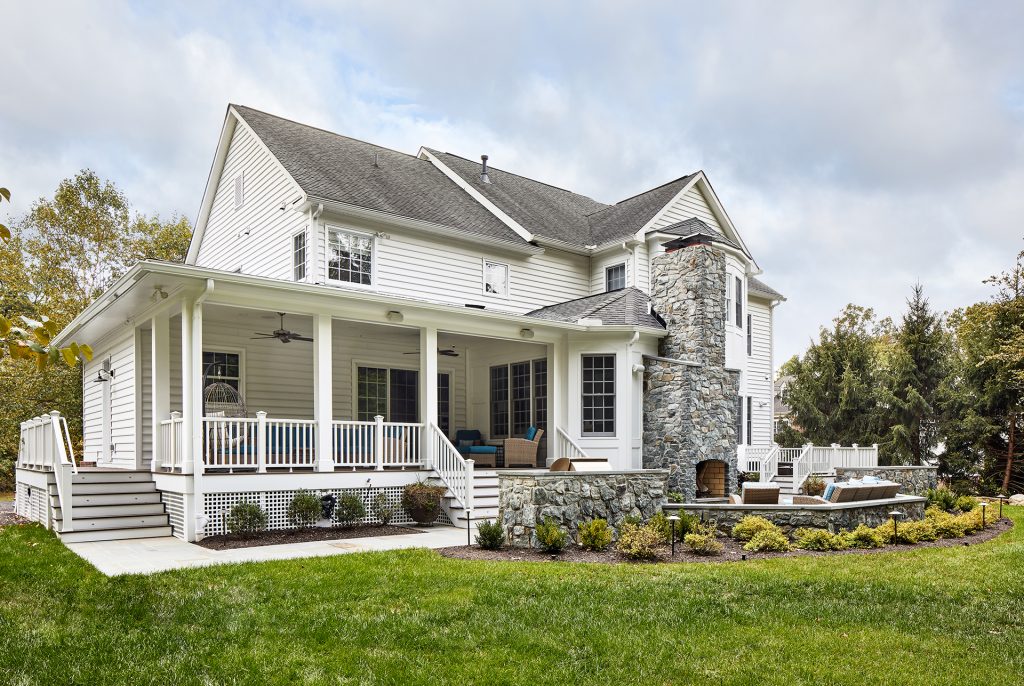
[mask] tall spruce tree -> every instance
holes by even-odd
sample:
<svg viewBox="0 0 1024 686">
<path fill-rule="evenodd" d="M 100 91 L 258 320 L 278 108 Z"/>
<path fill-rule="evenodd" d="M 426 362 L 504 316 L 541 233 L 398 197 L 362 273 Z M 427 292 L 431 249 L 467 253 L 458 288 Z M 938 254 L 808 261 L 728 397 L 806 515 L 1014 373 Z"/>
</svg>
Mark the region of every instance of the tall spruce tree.
<svg viewBox="0 0 1024 686">
<path fill-rule="evenodd" d="M 880 401 L 878 414 L 879 432 L 883 436 L 881 449 L 886 460 L 893 464 L 922 464 L 931 454 L 938 441 L 937 412 L 935 408 L 936 392 L 946 373 L 947 343 L 940 316 L 931 310 L 921 284 L 915 284 L 901 323 L 881 357 L 882 367 L 880 373 L 884 381 L 880 388 Z"/>
</svg>

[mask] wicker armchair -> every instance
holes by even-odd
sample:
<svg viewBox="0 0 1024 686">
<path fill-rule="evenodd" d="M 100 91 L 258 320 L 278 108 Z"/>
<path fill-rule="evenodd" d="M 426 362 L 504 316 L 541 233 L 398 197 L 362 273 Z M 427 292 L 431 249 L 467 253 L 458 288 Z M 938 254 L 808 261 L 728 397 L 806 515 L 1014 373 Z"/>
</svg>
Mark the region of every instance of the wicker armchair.
<svg viewBox="0 0 1024 686">
<path fill-rule="evenodd" d="M 532 467 L 536 466 L 537 455 L 544 430 L 536 429 L 532 439 L 522 438 L 511 438 L 505 439 L 503 452 L 504 458 L 505 467 L 520 466 Z"/>
</svg>

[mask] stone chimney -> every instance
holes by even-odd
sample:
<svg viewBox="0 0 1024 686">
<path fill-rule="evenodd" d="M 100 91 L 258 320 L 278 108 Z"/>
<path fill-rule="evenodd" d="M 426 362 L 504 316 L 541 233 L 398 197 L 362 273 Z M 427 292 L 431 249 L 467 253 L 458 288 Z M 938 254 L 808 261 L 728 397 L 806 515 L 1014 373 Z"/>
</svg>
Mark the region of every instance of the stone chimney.
<svg viewBox="0 0 1024 686">
<path fill-rule="evenodd" d="M 682 493 L 688 502 L 698 497 L 723 497 L 736 491 L 737 475 L 736 415 L 738 402 L 739 372 L 725 370 L 725 332 L 726 266 L 725 255 L 712 244 L 704 242 L 686 246 L 657 256 L 652 261 L 652 305 L 665 321 L 668 334 L 660 343 L 659 353 L 662 358 L 694 362 L 699 366 L 690 366 L 673 361 L 649 360 L 645 362 L 643 418 L 643 462 L 645 468 L 670 468 L 668 490 Z"/>
</svg>

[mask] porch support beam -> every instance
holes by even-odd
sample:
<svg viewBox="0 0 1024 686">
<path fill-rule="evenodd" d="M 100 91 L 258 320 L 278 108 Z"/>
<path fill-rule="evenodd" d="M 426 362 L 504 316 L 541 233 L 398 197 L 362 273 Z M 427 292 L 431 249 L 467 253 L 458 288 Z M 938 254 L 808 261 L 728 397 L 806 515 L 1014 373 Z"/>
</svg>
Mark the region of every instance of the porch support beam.
<svg viewBox="0 0 1024 686">
<path fill-rule="evenodd" d="M 193 309 L 193 302 L 185 299 L 182 303 L 181 314 L 181 368 L 183 435 L 185 439 L 185 444 L 182 449 L 182 462 L 181 467 L 182 473 L 193 473 L 194 466 L 192 437 L 198 435 L 201 430 L 201 419 L 197 424 L 196 419 L 197 414 L 194 408 L 194 400 L 195 396 L 193 389 L 195 382 L 192 341 Z"/>
<path fill-rule="evenodd" d="M 552 460 L 564 456 L 557 454 L 559 442 L 557 431 L 559 427 L 571 436 L 572 432 L 567 428 L 567 399 L 568 395 L 567 382 L 567 346 L 564 336 L 559 340 L 546 346 L 546 352 L 548 359 L 548 377 L 547 381 L 548 395 L 548 458 Z"/>
<path fill-rule="evenodd" d="M 333 387 L 332 382 L 333 375 L 332 364 L 332 318 L 328 315 L 316 314 L 313 319 L 314 389 L 314 417 L 317 422 L 316 442 L 317 472 L 332 472 L 334 468 L 332 437 L 333 433 L 332 426 L 333 413 L 332 400 Z"/>
<path fill-rule="evenodd" d="M 437 381 L 438 370 L 437 333 L 436 327 L 422 327 L 420 331 L 420 373 L 421 377 L 420 388 L 420 414 L 427 427 L 438 424 L 438 417 L 437 398 L 438 394 Z M 426 469 L 432 468 L 433 462 L 433 456 L 430 451 L 432 442 L 426 439 L 423 444 L 423 457 Z M 429 435 L 429 427 L 423 435 Z"/>
<path fill-rule="evenodd" d="M 170 342 L 169 313 L 164 311 L 152 317 L 151 324 L 150 378 L 151 382 L 151 471 L 156 471 L 168 456 L 160 454 L 162 448 L 161 439 L 161 422 L 170 418 Z"/>
</svg>

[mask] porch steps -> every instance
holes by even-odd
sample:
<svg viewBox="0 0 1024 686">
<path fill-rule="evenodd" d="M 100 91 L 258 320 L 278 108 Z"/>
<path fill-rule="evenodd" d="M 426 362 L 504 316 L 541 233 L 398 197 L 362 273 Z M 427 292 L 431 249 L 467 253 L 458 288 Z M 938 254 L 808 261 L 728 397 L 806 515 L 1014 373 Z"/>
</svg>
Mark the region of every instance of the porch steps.
<svg viewBox="0 0 1024 686">
<path fill-rule="evenodd" d="M 64 516 L 55 484 L 49 485 L 49 495 L 53 512 L 54 528 L 65 543 L 163 537 L 173 535 L 169 519 L 151 474 L 147 471 L 96 469 L 80 470 L 72 479 L 71 505 L 74 515 L 72 531 L 63 531 Z"/>
<path fill-rule="evenodd" d="M 498 479 L 497 472 L 492 470 L 475 470 L 473 478 L 474 483 L 473 496 L 473 511 L 470 520 L 470 526 L 475 536 L 475 525 L 479 522 L 498 519 Z M 464 509 L 452 496 L 448 494 L 443 501 L 443 506 L 453 525 L 462 528 L 466 527 L 467 514 Z"/>
</svg>

